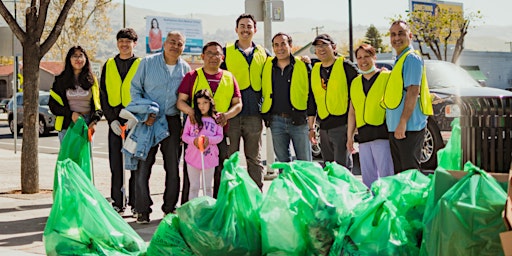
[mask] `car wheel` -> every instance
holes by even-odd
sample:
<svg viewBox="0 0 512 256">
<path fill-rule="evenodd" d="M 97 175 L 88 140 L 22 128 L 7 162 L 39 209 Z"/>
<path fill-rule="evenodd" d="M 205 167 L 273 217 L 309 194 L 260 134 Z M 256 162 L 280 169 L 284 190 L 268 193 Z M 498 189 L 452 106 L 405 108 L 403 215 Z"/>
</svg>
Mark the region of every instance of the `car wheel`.
<svg viewBox="0 0 512 256">
<path fill-rule="evenodd" d="M 437 151 L 443 147 L 444 145 L 440 132 L 436 125 L 433 121 L 429 120 L 427 124 L 427 128 L 425 132 L 425 136 L 420 160 L 422 169 L 430 170 L 434 170 L 437 166 Z"/>
<path fill-rule="evenodd" d="M 314 128 L 315 130 L 315 139 L 317 142 L 317 144 L 311 144 L 311 149 L 313 158 L 320 158 L 322 157 L 320 145 L 320 130 L 318 122 L 315 122 Z"/>
<path fill-rule="evenodd" d="M 38 128 L 39 136 L 44 136 L 49 134 L 49 130 L 44 119 L 44 117 L 40 116 L 39 119 L 39 126 Z"/>
<path fill-rule="evenodd" d="M 14 129 L 14 123 L 12 117 L 8 119 L 9 125 L 9 126 L 11 133 L 12 134 L 14 135 L 15 134 Z M 17 134 L 19 135 L 21 130 L 21 128 L 18 124 L 17 130 Z"/>
</svg>

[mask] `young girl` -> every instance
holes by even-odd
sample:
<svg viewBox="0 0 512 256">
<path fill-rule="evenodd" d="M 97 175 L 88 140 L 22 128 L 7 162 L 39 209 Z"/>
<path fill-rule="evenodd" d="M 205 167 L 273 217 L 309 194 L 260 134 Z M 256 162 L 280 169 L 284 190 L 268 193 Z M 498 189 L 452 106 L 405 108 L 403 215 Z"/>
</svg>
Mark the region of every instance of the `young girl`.
<svg viewBox="0 0 512 256">
<path fill-rule="evenodd" d="M 194 94 L 193 102 L 196 124 L 192 124 L 189 116 L 186 120 L 183 131 L 182 139 L 185 143 L 189 144 L 186 150 L 185 161 L 187 163 L 188 175 L 190 182 L 190 190 L 189 199 L 197 197 L 200 189 L 202 165 L 201 160 L 201 153 L 199 149 L 198 138 L 203 135 L 204 137 L 204 150 L 203 154 L 204 162 L 204 174 L 205 180 L 204 184 L 207 196 L 213 197 L 213 186 L 212 184 L 215 167 L 219 164 L 219 152 L 217 144 L 221 142 L 223 138 L 223 128 L 215 122 L 215 117 L 216 113 L 215 106 L 211 93 L 207 90 L 201 90 Z"/>
</svg>

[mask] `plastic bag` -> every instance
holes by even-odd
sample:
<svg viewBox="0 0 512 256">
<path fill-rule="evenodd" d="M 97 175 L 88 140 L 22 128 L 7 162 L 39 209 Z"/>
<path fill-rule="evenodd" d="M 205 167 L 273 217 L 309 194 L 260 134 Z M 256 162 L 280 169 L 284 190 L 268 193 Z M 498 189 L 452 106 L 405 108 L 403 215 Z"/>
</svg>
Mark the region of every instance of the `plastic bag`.
<svg viewBox="0 0 512 256">
<path fill-rule="evenodd" d="M 43 233 L 43 238 L 47 255 L 137 255 L 146 253 L 146 243 L 118 214 L 94 186 L 77 164 L 70 159 L 61 161 L 57 161 L 56 168 L 56 182 L 53 186 L 58 188 L 54 193 L 54 202 Z"/>
<path fill-rule="evenodd" d="M 88 140 L 88 127 L 84 119 L 81 116 L 76 123 L 71 122 L 61 143 L 58 157 L 58 161 L 62 161 L 69 158 L 78 164 L 89 180 L 91 180 L 91 157 L 90 144 Z M 56 184 L 54 181 L 54 185 Z M 54 189 L 55 192 L 55 186 Z"/>
<path fill-rule="evenodd" d="M 397 209 L 393 203 L 383 198 L 376 197 L 369 205 L 364 212 L 354 218 L 353 223 L 350 227 L 345 237 L 341 255 L 418 255 L 419 248 L 416 245 L 415 237 L 411 237 L 409 222 L 403 216 L 397 215 Z"/>
<path fill-rule="evenodd" d="M 500 241 L 499 233 L 506 230 L 501 214 L 503 210 L 507 195 L 500 184 L 489 174 L 468 162 L 463 169 L 469 172 L 452 186 L 446 189 L 453 181 L 454 177 L 445 183 L 437 182 L 442 180 L 436 176 L 444 177 L 451 175 L 442 170 L 436 170 L 434 181 L 435 186 L 434 191 L 429 198 L 425 216 L 423 221 L 425 226 L 421 248 L 421 255 L 503 255 Z"/>
<path fill-rule="evenodd" d="M 437 152 L 438 166 L 443 168 L 447 170 L 462 170 L 462 161 L 461 154 L 462 156 L 461 137 L 461 130 L 460 125 L 459 118 L 455 118 L 451 123 L 452 129 L 451 135 L 445 147 L 441 149 Z"/>
<path fill-rule="evenodd" d="M 273 163 L 272 168 L 283 170 L 281 174 L 272 182 L 261 207 L 260 214 L 262 224 L 262 238 L 263 254 L 269 254 L 320 255 L 326 255 L 330 249 L 343 220 L 350 220 L 351 213 L 346 206 L 334 184 L 330 182 L 327 174 L 318 163 L 302 161 L 296 161 L 289 163 Z M 345 191 L 349 191 L 348 186 Z"/>
<path fill-rule="evenodd" d="M 147 251 L 147 255 L 150 256 L 172 255 L 179 256 L 184 256 L 195 255 L 192 251 L 188 246 L 184 240 L 179 230 L 179 217 L 174 214 L 167 214 L 162 220 L 158 226 L 152 238 Z"/>
<path fill-rule="evenodd" d="M 239 166 L 239 153 L 235 152 L 229 159 L 225 160 L 217 200 L 209 197 L 201 197 L 195 198 L 176 210 L 179 217 L 180 231 L 193 252 L 199 255 L 261 255 L 261 228 L 258 211 L 262 201 L 262 194 L 258 187 L 250 177 L 246 170 Z"/>
</svg>

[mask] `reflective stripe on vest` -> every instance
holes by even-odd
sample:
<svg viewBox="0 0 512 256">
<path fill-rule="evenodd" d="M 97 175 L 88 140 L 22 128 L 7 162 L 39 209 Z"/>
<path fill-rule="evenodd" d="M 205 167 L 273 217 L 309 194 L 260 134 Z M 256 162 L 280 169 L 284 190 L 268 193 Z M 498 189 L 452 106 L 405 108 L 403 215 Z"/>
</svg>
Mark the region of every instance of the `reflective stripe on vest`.
<svg viewBox="0 0 512 256">
<path fill-rule="evenodd" d="M 117 68 L 114 58 L 107 59 L 106 68 L 106 79 L 105 81 L 108 98 L 108 102 L 110 106 L 115 107 L 121 104 L 125 107 L 130 103 L 131 99 L 130 93 L 130 89 L 131 81 L 135 74 L 142 58 L 137 58 L 133 63 L 130 68 L 124 80 L 122 81 Z"/>
<path fill-rule="evenodd" d="M 233 75 L 229 71 L 223 70 L 222 73 L 222 77 L 220 81 L 216 91 L 213 93 L 204 73 L 201 67 L 196 69 L 197 75 L 194 84 L 191 97 L 191 106 L 194 107 L 194 96 L 196 92 L 203 89 L 207 89 L 212 94 L 215 103 L 215 107 L 217 111 L 222 113 L 227 112 L 231 104 L 231 101 L 234 94 L 234 88 Z"/>
<path fill-rule="evenodd" d="M 290 100 L 292 107 L 299 111 L 306 110 L 309 91 L 309 82 L 307 68 L 304 62 L 302 62 L 299 58 L 295 57 L 295 65 L 294 65 L 291 79 L 290 92 Z M 263 72 L 262 79 L 262 93 L 263 101 L 261 111 L 263 113 L 267 113 L 270 109 L 272 105 L 272 72 L 273 62 L 272 64 L 273 57 L 269 57 L 266 62 Z"/>
<path fill-rule="evenodd" d="M 55 130 L 60 131 L 62 130 L 63 120 L 64 122 L 64 116 L 56 116 L 56 120 L 54 126 L 55 126 Z M 62 99 L 57 93 L 52 90 L 50 90 L 50 96 L 58 103 L 62 106 L 64 106 L 63 100 Z"/>
<path fill-rule="evenodd" d="M 408 52 L 404 53 L 400 59 L 396 63 L 391 73 L 390 78 L 386 87 L 382 103 L 388 109 L 395 109 L 399 106 L 402 101 L 404 90 L 404 83 L 402 74 L 403 70 L 403 64 L 405 60 L 408 55 L 414 52 L 413 50 L 409 50 Z M 432 102 L 429 89 L 428 84 L 426 77 L 426 67 L 424 63 L 423 68 L 420 89 L 420 95 L 419 99 L 420 103 L 420 108 L 423 114 L 428 115 L 432 115 L 433 111 Z"/>
<path fill-rule="evenodd" d="M 353 80 L 350 89 L 350 97 L 355 111 L 356 123 L 357 127 L 359 128 L 367 124 L 375 126 L 378 126 L 383 124 L 385 120 L 385 109 L 380 104 L 390 75 L 390 71 L 381 71 L 377 78 L 370 88 L 366 96 L 364 92 L 362 80 L 362 75 L 360 75 Z"/>
<path fill-rule="evenodd" d="M 320 75 L 320 71 L 321 63 L 316 63 L 313 68 L 311 76 L 311 84 L 313 93 L 317 107 L 318 116 L 323 120 L 331 114 L 338 116 L 346 114 L 348 109 L 348 103 L 349 99 L 348 94 L 348 85 L 343 64 L 344 59 L 340 56 L 334 63 L 328 82 L 326 89 L 322 88 L 322 79 Z"/>
<path fill-rule="evenodd" d="M 258 44 L 254 50 L 254 52 L 250 67 L 246 59 L 240 51 L 236 47 L 234 44 L 228 44 L 226 47 L 226 66 L 229 71 L 233 74 L 236 79 L 240 89 L 241 90 L 247 89 L 250 85 L 255 91 L 261 91 L 261 76 L 267 55 L 264 48 Z"/>
</svg>

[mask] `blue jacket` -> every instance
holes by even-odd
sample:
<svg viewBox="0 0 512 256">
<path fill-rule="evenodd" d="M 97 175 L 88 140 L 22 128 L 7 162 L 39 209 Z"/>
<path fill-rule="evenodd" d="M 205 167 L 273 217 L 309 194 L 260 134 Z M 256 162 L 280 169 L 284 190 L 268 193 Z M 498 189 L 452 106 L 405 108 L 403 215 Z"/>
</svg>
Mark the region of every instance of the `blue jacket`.
<svg viewBox="0 0 512 256">
<path fill-rule="evenodd" d="M 135 115 L 138 121 L 137 125 L 129 132 L 123 147 L 122 151 L 125 155 L 125 169 L 130 170 L 136 170 L 139 160 L 145 161 L 147 157 L 149 150 L 170 135 L 168 128 L 168 124 L 165 115 L 158 115 L 160 108 L 157 103 L 147 99 L 142 98 L 137 100 L 132 100 L 128 106 L 125 109 Z M 144 123 L 148 118 L 150 114 L 156 114 L 157 118 L 152 126 L 148 126 Z"/>
</svg>

